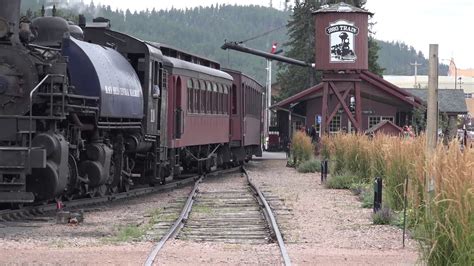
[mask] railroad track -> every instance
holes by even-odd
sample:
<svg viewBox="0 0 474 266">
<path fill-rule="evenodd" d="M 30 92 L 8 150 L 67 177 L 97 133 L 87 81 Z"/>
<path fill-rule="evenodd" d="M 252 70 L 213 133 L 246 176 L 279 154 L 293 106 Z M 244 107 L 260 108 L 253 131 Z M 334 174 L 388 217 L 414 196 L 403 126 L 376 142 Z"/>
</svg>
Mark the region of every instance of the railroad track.
<svg viewBox="0 0 474 266">
<path fill-rule="evenodd" d="M 150 194 L 169 190 L 191 184 L 197 180 L 200 176 L 194 176 L 171 182 L 167 184 L 153 187 L 138 188 L 129 191 L 101 197 L 85 198 L 62 202 L 62 209 L 66 210 L 70 210 L 107 203 Z M 18 209 L 13 210 L 9 209 L 4 210 L 0 210 L 0 222 L 11 222 L 24 219 L 31 219 L 40 215 L 47 215 L 55 213 L 58 209 L 56 202 L 51 204 L 45 204 L 34 206 L 28 206 Z"/>
<path fill-rule="evenodd" d="M 160 251 L 169 239 L 174 238 L 197 241 L 254 244 L 264 244 L 276 241 L 279 245 L 281 254 L 285 265 L 291 265 L 282 236 L 271 209 L 263 194 L 252 182 L 246 171 L 242 168 L 243 173 L 246 177 L 245 182 L 232 186 L 232 189 L 224 188 L 213 190 L 202 188 L 204 176 L 196 182 L 177 220 L 154 247 L 147 258 L 145 265 L 152 265 Z"/>
</svg>

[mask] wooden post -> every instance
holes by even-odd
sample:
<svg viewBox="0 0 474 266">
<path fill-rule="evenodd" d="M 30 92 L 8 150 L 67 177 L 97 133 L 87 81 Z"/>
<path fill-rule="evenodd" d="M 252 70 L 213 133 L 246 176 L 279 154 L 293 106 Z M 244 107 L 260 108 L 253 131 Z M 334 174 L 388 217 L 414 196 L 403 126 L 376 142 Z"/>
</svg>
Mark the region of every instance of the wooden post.
<svg viewBox="0 0 474 266">
<path fill-rule="evenodd" d="M 288 141 L 292 142 L 292 108 L 290 103 L 290 105 L 288 115 Z"/>
<path fill-rule="evenodd" d="M 359 128 L 357 128 L 357 133 L 362 133 L 362 127 L 363 129 L 362 122 L 362 102 L 360 90 L 360 82 L 354 82 L 355 98 L 356 107 L 355 108 L 356 121 L 358 122 L 359 126 Z"/>
<path fill-rule="evenodd" d="M 328 115 L 328 99 L 329 99 L 328 95 L 329 93 L 328 82 L 324 82 L 323 92 L 322 105 L 322 109 L 321 128 L 321 136 L 322 136 L 328 133 L 327 127 L 328 127 L 327 117 Z"/>
<path fill-rule="evenodd" d="M 427 145 L 426 150 L 427 154 L 431 154 L 436 147 L 437 143 L 438 110 L 437 108 L 438 98 L 438 44 L 430 44 L 429 55 L 429 77 L 428 88 L 427 111 L 427 127 L 426 131 L 427 139 Z"/>
<path fill-rule="evenodd" d="M 340 95 L 336 86 L 333 82 L 329 82 L 329 85 L 332 90 L 333 90 L 334 94 L 343 108 L 350 121 L 351 121 L 358 130 L 358 131 L 360 130 L 360 126 L 358 122 L 353 116 L 346 103 L 344 98 Z"/>
<path fill-rule="evenodd" d="M 436 148 L 437 142 L 438 120 L 438 44 L 430 44 L 429 53 L 429 65 L 428 88 L 427 111 L 427 121 L 426 136 L 427 140 L 426 147 L 426 157 L 428 161 L 430 158 L 433 154 Z M 428 217 L 430 214 L 429 205 L 431 201 L 431 193 L 434 189 L 434 179 L 430 176 L 425 176 L 426 196 L 426 201 L 427 211 L 426 213 Z"/>
</svg>

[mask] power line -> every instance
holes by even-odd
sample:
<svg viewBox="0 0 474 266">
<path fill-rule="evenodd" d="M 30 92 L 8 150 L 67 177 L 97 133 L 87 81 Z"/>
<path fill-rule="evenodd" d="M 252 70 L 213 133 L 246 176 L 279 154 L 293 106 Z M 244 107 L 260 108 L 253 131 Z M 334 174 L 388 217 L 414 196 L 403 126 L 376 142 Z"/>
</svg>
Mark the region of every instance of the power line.
<svg viewBox="0 0 474 266">
<path fill-rule="evenodd" d="M 282 25 L 278 27 L 273 29 L 260 34 L 250 38 L 243 41 L 238 42 L 238 44 L 242 44 L 249 41 L 257 39 L 266 35 L 268 35 L 268 34 L 281 29 L 287 26 L 286 25 L 285 23 L 284 25 Z"/>
</svg>

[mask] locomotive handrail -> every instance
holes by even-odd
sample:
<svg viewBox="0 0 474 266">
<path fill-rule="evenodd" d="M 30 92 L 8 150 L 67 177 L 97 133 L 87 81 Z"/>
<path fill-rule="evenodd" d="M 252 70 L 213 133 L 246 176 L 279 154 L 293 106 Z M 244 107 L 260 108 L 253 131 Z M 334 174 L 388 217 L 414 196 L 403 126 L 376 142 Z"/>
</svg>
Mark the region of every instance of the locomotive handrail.
<svg viewBox="0 0 474 266">
<path fill-rule="evenodd" d="M 29 165 L 28 168 L 31 164 L 31 159 L 32 139 L 32 131 L 33 117 L 32 110 L 33 102 L 32 100 L 33 96 L 40 87 L 48 78 L 53 77 L 62 77 L 64 81 L 65 76 L 60 74 L 48 74 L 30 91 L 29 98 L 29 129 L 28 136 L 29 134 L 28 153 L 28 161 Z M 64 94 L 64 90 L 62 93 Z"/>
</svg>

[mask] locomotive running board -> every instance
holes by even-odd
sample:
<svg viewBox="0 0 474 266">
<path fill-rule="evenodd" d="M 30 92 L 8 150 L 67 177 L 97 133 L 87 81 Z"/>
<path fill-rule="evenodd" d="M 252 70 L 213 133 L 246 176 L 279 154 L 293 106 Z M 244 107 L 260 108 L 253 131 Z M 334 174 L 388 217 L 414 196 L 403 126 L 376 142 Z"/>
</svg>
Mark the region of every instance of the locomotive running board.
<svg viewBox="0 0 474 266">
<path fill-rule="evenodd" d="M 0 192 L 0 203 L 32 203 L 34 200 L 34 194 L 30 192 Z"/>
</svg>

